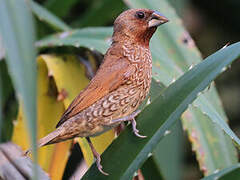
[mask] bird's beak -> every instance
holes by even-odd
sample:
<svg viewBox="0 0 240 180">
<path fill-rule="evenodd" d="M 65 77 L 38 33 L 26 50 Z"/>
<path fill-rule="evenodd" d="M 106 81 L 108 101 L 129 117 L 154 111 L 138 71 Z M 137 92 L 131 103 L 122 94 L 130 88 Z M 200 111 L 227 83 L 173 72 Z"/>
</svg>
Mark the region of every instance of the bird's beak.
<svg viewBox="0 0 240 180">
<path fill-rule="evenodd" d="M 151 18 L 148 24 L 148 26 L 149 28 L 154 27 L 156 27 L 169 21 L 166 17 L 157 11 L 154 11 L 151 16 Z"/>
</svg>

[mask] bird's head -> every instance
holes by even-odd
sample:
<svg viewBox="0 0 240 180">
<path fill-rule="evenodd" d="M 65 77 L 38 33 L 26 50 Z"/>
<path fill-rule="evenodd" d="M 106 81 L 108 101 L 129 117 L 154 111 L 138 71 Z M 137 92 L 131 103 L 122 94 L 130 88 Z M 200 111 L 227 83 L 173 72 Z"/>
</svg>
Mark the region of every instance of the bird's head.
<svg viewBox="0 0 240 180">
<path fill-rule="evenodd" d="M 159 12 L 147 9 L 129 9 L 120 14 L 117 18 L 114 23 L 114 28 L 113 41 L 130 41 L 148 44 L 151 37 L 156 30 L 158 26 L 167 22 L 168 22 L 168 19 L 160 13 Z"/>
</svg>

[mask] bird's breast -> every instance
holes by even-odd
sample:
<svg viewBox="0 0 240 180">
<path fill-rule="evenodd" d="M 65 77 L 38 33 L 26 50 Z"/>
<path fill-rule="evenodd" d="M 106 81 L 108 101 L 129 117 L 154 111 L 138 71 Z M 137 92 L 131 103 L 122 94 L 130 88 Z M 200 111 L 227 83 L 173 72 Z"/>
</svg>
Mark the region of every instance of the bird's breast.
<svg viewBox="0 0 240 180">
<path fill-rule="evenodd" d="M 82 117 L 75 117 L 79 119 L 83 119 L 86 121 L 82 121 L 81 129 L 86 129 L 87 134 L 79 134 L 79 136 L 94 136 L 99 134 L 112 127 L 111 122 L 115 119 L 123 117 L 129 115 L 136 110 L 146 97 L 148 95 L 150 87 L 152 75 L 152 60 L 151 55 L 149 49 L 139 46 L 133 46 L 129 47 L 125 46 L 124 45 L 123 50 L 125 58 L 129 60 L 131 65 L 135 68 L 135 71 L 131 77 L 122 85 L 118 88 L 111 92 L 89 107 L 78 115 Z"/>
<path fill-rule="evenodd" d="M 123 45 L 123 55 L 129 62 L 130 60 L 131 65 L 135 67 L 135 72 L 132 76 L 127 83 L 130 84 L 134 84 L 132 85 L 138 86 L 142 88 L 146 91 L 148 91 L 149 90 L 152 76 L 152 59 L 150 51 L 148 47 L 145 47 L 140 45 L 136 45 L 128 44 L 127 43 Z"/>
<path fill-rule="evenodd" d="M 149 48 L 144 47 L 139 45 L 131 45 L 127 43 L 123 45 L 123 55 L 130 63 L 135 69 L 135 71 L 133 74 L 126 83 L 114 92 L 113 93 L 117 94 L 121 94 L 119 106 L 118 111 L 119 112 L 121 117 L 128 115 L 135 111 L 138 107 L 143 101 L 145 99 L 149 92 L 151 83 L 152 75 L 152 59 L 151 54 Z"/>
</svg>

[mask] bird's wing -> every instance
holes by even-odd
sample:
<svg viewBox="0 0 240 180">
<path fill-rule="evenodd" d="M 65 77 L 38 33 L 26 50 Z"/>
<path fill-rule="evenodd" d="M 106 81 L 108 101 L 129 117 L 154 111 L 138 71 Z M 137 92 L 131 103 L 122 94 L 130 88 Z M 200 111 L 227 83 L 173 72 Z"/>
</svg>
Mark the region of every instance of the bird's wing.
<svg viewBox="0 0 240 180">
<path fill-rule="evenodd" d="M 70 118 L 79 113 L 99 100 L 110 92 L 116 89 L 121 85 L 124 84 L 135 71 L 135 67 L 130 64 L 129 61 L 125 60 L 117 59 L 119 60 L 106 60 L 99 69 L 96 75 L 91 81 L 87 87 L 82 91 L 80 93 L 73 101 L 65 112 L 62 116 L 56 127 L 58 127 Z"/>
</svg>

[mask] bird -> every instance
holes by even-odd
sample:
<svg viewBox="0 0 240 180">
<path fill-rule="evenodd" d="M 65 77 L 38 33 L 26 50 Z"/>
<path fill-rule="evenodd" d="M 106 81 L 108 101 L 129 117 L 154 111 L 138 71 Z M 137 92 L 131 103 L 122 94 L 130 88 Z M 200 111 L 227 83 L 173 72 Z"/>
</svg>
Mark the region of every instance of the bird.
<svg viewBox="0 0 240 180">
<path fill-rule="evenodd" d="M 157 27 L 169 21 L 166 17 L 157 11 L 148 9 L 128 9 L 119 15 L 114 22 L 112 41 L 111 45 L 104 56 L 103 62 L 100 66 L 96 74 L 92 79 L 87 87 L 79 93 L 63 114 L 54 131 L 42 138 L 38 142 L 38 147 L 56 143 L 78 137 L 85 137 L 90 145 L 93 154 L 96 160 L 97 167 L 100 172 L 106 175 L 101 164 L 101 158 L 95 149 L 89 137 L 97 136 L 108 130 L 117 126 L 125 121 L 130 121 L 135 135 L 141 138 L 147 137 L 140 135 L 136 125 L 135 117 L 141 112 L 137 109 L 147 96 L 150 88 L 152 76 L 152 59 L 149 47 L 149 42 Z"/>
</svg>

